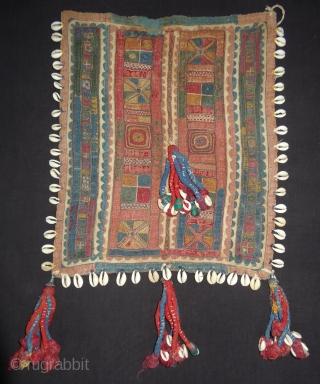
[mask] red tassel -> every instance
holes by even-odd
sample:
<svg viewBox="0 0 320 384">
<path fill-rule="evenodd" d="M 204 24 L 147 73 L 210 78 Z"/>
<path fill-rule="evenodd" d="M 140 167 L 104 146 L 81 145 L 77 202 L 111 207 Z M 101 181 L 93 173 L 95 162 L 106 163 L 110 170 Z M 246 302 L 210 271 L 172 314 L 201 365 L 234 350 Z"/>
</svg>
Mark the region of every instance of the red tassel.
<svg viewBox="0 0 320 384">
<path fill-rule="evenodd" d="M 54 296 L 55 291 L 54 286 L 54 278 L 52 277 L 51 281 L 45 287 L 26 328 L 26 336 L 20 340 L 21 347 L 9 360 L 8 370 L 12 370 L 23 369 L 29 366 L 30 362 L 33 366 L 43 361 L 42 369 L 46 372 L 54 369 L 58 365 L 60 361 L 59 357 L 60 347 L 51 337 L 49 333 L 49 327 L 55 311 L 56 303 Z"/>
</svg>

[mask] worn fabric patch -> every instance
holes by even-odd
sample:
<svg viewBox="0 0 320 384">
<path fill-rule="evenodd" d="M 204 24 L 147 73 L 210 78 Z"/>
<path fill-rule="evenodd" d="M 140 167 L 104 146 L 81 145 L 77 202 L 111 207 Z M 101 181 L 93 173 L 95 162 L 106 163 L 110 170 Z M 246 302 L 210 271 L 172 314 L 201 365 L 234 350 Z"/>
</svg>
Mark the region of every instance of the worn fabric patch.
<svg viewBox="0 0 320 384">
<path fill-rule="evenodd" d="M 213 266 L 216 272 L 258 274 L 261 279 L 268 277 L 273 253 L 271 247 L 275 199 L 277 164 L 273 161 L 277 157 L 274 110 L 274 45 L 276 22 L 274 13 L 195 18 L 176 16 L 155 20 L 139 17 L 123 17 L 112 14 L 90 14 L 67 11 L 62 14 L 62 79 L 60 124 L 61 174 L 56 230 L 54 261 L 59 274 L 86 274 L 90 272 L 147 271 L 152 268 L 159 270 L 165 262 L 172 270 L 209 271 Z M 168 216 L 158 207 L 159 187 L 165 164 L 169 142 L 175 144 L 188 160 L 194 175 L 207 190 L 213 203 L 211 208 L 194 217 L 187 215 Z"/>
</svg>

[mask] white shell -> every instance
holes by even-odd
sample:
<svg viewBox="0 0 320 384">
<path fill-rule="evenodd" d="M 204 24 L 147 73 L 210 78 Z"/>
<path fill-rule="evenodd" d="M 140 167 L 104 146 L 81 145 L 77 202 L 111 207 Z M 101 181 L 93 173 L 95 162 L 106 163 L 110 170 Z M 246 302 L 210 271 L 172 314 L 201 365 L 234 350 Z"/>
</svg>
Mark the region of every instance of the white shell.
<svg viewBox="0 0 320 384">
<path fill-rule="evenodd" d="M 49 186 L 49 190 L 52 192 L 59 192 L 62 188 L 60 185 L 56 184 L 52 184 Z"/>
<path fill-rule="evenodd" d="M 49 244 L 45 244 L 47 245 L 43 245 L 42 248 L 42 252 L 45 254 L 49 254 L 54 252 L 56 248 L 53 245 Z"/>
<path fill-rule="evenodd" d="M 68 274 L 63 274 L 65 273 L 61 274 L 61 279 L 62 285 L 64 288 L 68 288 L 71 284 L 71 279 Z"/>
<path fill-rule="evenodd" d="M 83 285 L 83 279 L 80 274 L 76 273 L 73 278 L 73 283 L 76 288 L 81 288 Z"/>
<path fill-rule="evenodd" d="M 59 117 L 61 115 L 62 111 L 60 110 L 53 110 L 51 113 L 52 117 Z"/>
<path fill-rule="evenodd" d="M 283 95 L 280 95 L 276 96 L 273 100 L 274 103 L 278 105 L 280 105 L 284 103 L 285 103 L 285 97 Z"/>
<path fill-rule="evenodd" d="M 275 238 L 276 238 L 280 240 L 284 240 L 286 236 L 286 235 L 285 231 L 279 229 L 275 229 L 273 230 L 272 231 L 272 232 Z"/>
<path fill-rule="evenodd" d="M 286 189 L 282 187 L 278 188 L 275 192 L 276 195 L 281 197 L 286 195 Z"/>
<path fill-rule="evenodd" d="M 277 205 L 273 207 L 273 210 L 278 213 L 284 213 L 288 210 L 287 209 L 286 205 L 282 204 L 277 204 Z"/>
<path fill-rule="evenodd" d="M 281 66 L 280 66 L 276 68 L 275 69 L 273 72 L 273 73 L 275 76 L 275 78 L 279 78 L 283 76 L 285 72 L 285 68 Z"/>
<path fill-rule="evenodd" d="M 204 277 L 203 272 L 201 270 L 197 270 L 195 273 L 195 281 L 198 283 L 202 282 Z"/>
<path fill-rule="evenodd" d="M 62 39 L 62 34 L 58 32 L 54 32 L 51 36 L 51 39 L 55 42 L 60 42 Z"/>
<path fill-rule="evenodd" d="M 167 345 L 171 347 L 172 343 L 172 336 L 168 334 L 166 337 L 166 341 Z"/>
<path fill-rule="evenodd" d="M 63 76 L 59 73 L 52 73 L 51 76 L 54 80 L 59 81 L 63 79 Z"/>
<path fill-rule="evenodd" d="M 52 142 L 58 142 L 62 139 L 61 138 L 58 134 L 50 134 L 49 136 L 49 140 Z"/>
<path fill-rule="evenodd" d="M 258 345 L 259 352 L 260 351 L 262 351 L 266 349 L 266 343 L 264 339 L 260 338 Z"/>
<path fill-rule="evenodd" d="M 273 115 L 277 118 L 282 118 L 286 116 L 286 111 L 283 109 L 279 109 L 275 111 Z"/>
<path fill-rule="evenodd" d="M 245 272 L 242 276 L 240 282 L 241 280 L 241 285 L 245 287 L 250 285 L 250 278 Z"/>
<path fill-rule="evenodd" d="M 64 65 L 62 62 L 57 60 L 58 61 L 54 61 L 52 65 L 54 69 L 58 71 L 62 69 Z"/>
<path fill-rule="evenodd" d="M 274 40 L 277 46 L 280 47 L 284 47 L 286 44 L 286 39 L 284 37 L 280 36 L 274 39 Z"/>
<path fill-rule="evenodd" d="M 187 274 L 185 270 L 183 269 L 179 269 L 178 273 L 177 274 L 177 278 L 178 282 L 182 284 L 186 282 L 187 278 Z"/>
<path fill-rule="evenodd" d="M 52 50 L 51 57 L 55 59 L 59 59 L 62 55 L 62 50 L 58 49 L 57 49 L 53 51 Z"/>
<path fill-rule="evenodd" d="M 50 197 L 49 200 L 50 203 L 54 205 L 56 205 L 60 203 L 62 201 L 56 197 Z"/>
<path fill-rule="evenodd" d="M 288 159 L 287 155 L 283 154 L 279 155 L 274 161 L 275 162 L 282 163 L 282 164 L 287 162 L 288 160 Z"/>
<path fill-rule="evenodd" d="M 179 357 L 182 359 L 185 357 L 184 354 L 183 348 L 181 347 L 180 346 L 178 353 Z"/>
<path fill-rule="evenodd" d="M 251 279 L 250 286 L 252 290 L 258 290 L 260 287 L 261 286 L 261 282 L 258 276 L 256 275 Z"/>
<path fill-rule="evenodd" d="M 59 102 L 59 103 L 63 101 L 63 100 L 58 92 L 54 92 L 52 96 L 55 101 Z"/>
<path fill-rule="evenodd" d="M 276 217 L 272 219 L 278 227 L 282 227 L 286 225 L 286 219 L 282 217 Z"/>
<path fill-rule="evenodd" d="M 64 88 L 63 87 L 59 82 L 55 81 L 53 84 L 55 88 L 60 90 Z"/>
<path fill-rule="evenodd" d="M 109 281 L 109 277 L 107 273 L 108 272 L 102 271 L 101 270 L 99 277 L 99 282 L 101 286 L 105 286 L 107 285 Z"/>
<path fill-rule="evenodd" d="M 170 269 L 166 266 L 165 265 L 162 269 L 162 276 L 165 280 L 169 280 L 171 279 L 172 273 Z"/>
<path fill-rule="evenodd" d="M 278 36 L 283 37 L 284 35 L 284 29 L 281 27 L 277 27 L 276 32 Z"/>
<path fill-rule="evenodd" d="M 61 22 L 57 21 L 53 22 L 51 25 L 51 29 L 54 31 L 58 31 L 62 29 L 63 24 Z"/>
<path fill-rule="evenodd" d="M 291 352 L 294 357 L 296 357 L 296 353 L 294 352 L 293 348 L 291 348 Z"/>
<path fill-rule="evenodd" d="M 160 350 L 160 353 L 162 360 L 167 361 L 169 360 L 169 353 L 166 351 Z"/>
<path fill-rule="evenodd" d="M 60 173 L 57 169 L 53 168 L 50 170 L 50 174 L 53 178 L 57 179 L 61 178 L 61 174 Z"/>
<path fill-rule="evenodd" d="M 282 268 L 284 267 L 284 263 L 283 260 L 279 259 L 273 259 L 271 263 L 273 267 L 278 268 Z"/>
<path fill-rule="evenodd" d="M 48 230 L 44 232 L 44 237 L 47 239 L 52 239 L 56 237 L 57 233 L 56 231 L 52 230 Z"/>
<path fill-rule="evenodd" d="M 62 165 L 60 161 L 54 159 L 50 159 L 52 160 L 49 160 L 49 165 L 53 168 L 58 168 Z"/>
<path fill-rule="evenodd" d="M 52 130 L 57 131 L 61 129 L 61 124 L 55 124 L 51 125 Z"/>
<path fill-rule="evenodd" d="M 186 199 L 187 195 L 183 190 L 179 189 L 180 194 L 183 199 Z"/>
<path fill-rule="evenodd" d="M 58 149 L 53 148 L 53 149 L 50 150 L 50 154 L 53 156 L 57 156 L 61 155 L 62 151 Z"/>
<path fill-rule="evenodd" d="M 162 199 L 158 198 L 157 203 L 158 201 L 158 206 L 160 210 L 163 210 L 164 206 L 163 208 L 162 201 Z"/>
<path fill-rule="evenodd" d="M 284 340 L 284 341 L 287 345 L 292 346 L 293 342 L 291 338 L 287 333 Z"/>
<path fill-rule="evenodd" d="M 99 279 L 96 273 L 92 271 L 91 271 L 89 275 L 89 282 L 92 287 L 96 287 L 98 285 L 99 281 Z"/>
<path fill-rule="evenodd" d="M 131 280 L 133 284 L 137 284 L 139 283 L 141 279 L 141 275 L 138 270 L 134 270 L 132 273 Z"/>
<path fill-rule="evenodd" d="M 169 203 L 163 207 L 163 212 L 167 213 L 170 206 L 170 203 Z"/>
<path fill-rule="evenodd" d="M 285 58 L 285 54 L 286 55 L 284 50 L 280 49 L 277 50 L 273 53 L 275 54 L 273 54 L 276 59 L 281 59 Z"/>
<path fill-rule="evenodd" d="M 217 283 L 219 284 L 223 284 L 225 281 L 226 277 L 225 273 L 220 272 L 217 277 Z"/>
<path fill-rule="evenodd" d="M 217 280 L 217 274 L 215 270 L 211 269 L 207 274 L 207 282 L 211 285 L 216 284 Z"/>
<path fill-rule="evenodd" d="M 290 177 L 289 176 L 288 172 L 284 171 L 282 171 L 278 172 L 275 176 L 275 178 L 278 180 L 286 180 Z"/>
<path fill-rule="evenodd" d="M 227 282 L 230 286 L 231 284 L 231 286 L 236 284 L 238 280 L 238 276 L 236 272 L 234 272 L 230 274 L 229 275 L 227 279 Z"/>
<path fill-rule="evenodd" d="M 284 90 L 284 84 L 281 82 L 279 82 L 275 84 L 274 85 L 273 87 L 275 91 L 280 92 Z"/>
<path fill-rule="evenodd" d="M 303 342 L 301 342 L 301 344 L 304 350 L 304 352 L 308 352 L 309 350 L 305 343 Z"/>
<path fill-rule="evenodd" d="M 127 277 L 126 278 L 126 273 L 122 271 L 119 271 L 117 275 L 116 282 L 118 286 L 123 286 L 125 284 Z"/>
<path fill-rule="evenodd" d="M 274 251 L 278 253 L 283 253 L 285 252 L 285 248 L 282 244 L 278 244 L 278 243 L 276 244 L 272 244 L 272 246 L 271 246 Z"/>
<path fill-rule="evenodd" d="M 41 265 L 41 269 L 44 271 L 48 271 L 52 270 L 55 266 L 52 262 L 46 261 L 47 262 L 43 262 Z"/>
<path fill-rule="evenodd" d="M 293 331 L 291 332 L 294 337 L 300 339 L 302 338 L 301 334 L 295 331 Z"/>
<path fill-rule="evenodd" d="M 209 195 L 206 195 L 204 198 L 206 205 L 210 207 L 212 206 L 212 200 Z"/>
<path fill-rule="evenodd" d="M 155 283 L 159 281 L 159 275 L 157 271 L 152 269 L 150 269 L 148 273 L 148 276 L 149 280 L 153 283 Z"/>
<path fill-rule="evenodd" d="M 274 133 L 275 132 L 279 135 L 283 135 L 287 134 L 288 130 L 288 128 L 286 126 L 282 125 L 274 129 Z"/>
<path fill-rule="evenodd" d="M 47 216 L 46 218 L 46 222 L 49 224 L 56 224 L 58 221 L 55 217 L 51 216 Z"/>
<path fill-rule="evenodd" d="M 181 347 L 183 351 L 185 359 L 186 358 L 188 358 L 188 350 L 185 344 L 184 343 Z"/>
<path fill-rule="evenodd" d="M 175 210 L 174 206 L 172 206 L 171 211 L 171 215 L 174 216 L 178 214 L 179 212 Z"/>
</svg>

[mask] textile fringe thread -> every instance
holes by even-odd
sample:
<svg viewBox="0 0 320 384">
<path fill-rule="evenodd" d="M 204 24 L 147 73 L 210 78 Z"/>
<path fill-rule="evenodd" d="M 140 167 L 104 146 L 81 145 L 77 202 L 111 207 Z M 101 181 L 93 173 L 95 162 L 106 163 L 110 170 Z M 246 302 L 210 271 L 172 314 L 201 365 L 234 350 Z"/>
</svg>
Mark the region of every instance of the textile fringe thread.
<svg viewBox="0 0 320 384">
<path fill-rule="evenodd" d="M 179 363 L 183 362 L 188 356 L 188 349 L 193 356 L 200 354 L 199 353 L 199 349 L 191 342 L 187 338 L 181 328 L 178 305 L 174 290 L 173 284 L 171 280 L 166 280 L 162 279 L 163 288 L 163 292 L 155 314 L 155 322 L 158 333 L 158 337 L 154 349 L 153 353 L 149 354 L 144 360 L 142 364 L 143 370 L 139 372 L 139 373 L 148 368 L 156 368 L 160 362 L 163 365 L 167 367 L 174 367 Z M 167 319 L 171 329 L 169 334 L 165 329 L 166 321 Z M 180 345 L 178 340 L 179 335 L 184 344 Z"/>
<path fill-rule="evenodd" d="M 35 365 L 42 361 L 42 369 L 46 372 L 54 369 L 60 362 L 59 356 L 60 348 L 59 344 L 53 339 L 51 337 L 49 333 L 49 327 L 55 311 L 56 303 L 54 296 L 55 291 L 54 286 L 54 278 L 52 277 L 51 281 L 45 287 L 26 328 L 26 336 L 20 340 L 21 348 L 10 358 L 9 363 L 8 370 L 13 370 L 23 369 L 29 366 L 30 363 Z"/>
<path fill-rule="evenodd" d="M 290 331 L 290 325 L 291 323 L 289 305 L 288 301 L 282 288 L 278 285 L 278 281 L 274 275 L 271 275 L 269 279 L 271 308 L 270 319 L 264 336 L 260 337 L 259 344 L 260 355 L 267 360 L 274 360 L 279 357 L 283 357 L 287 355 L 291 352 L 294 357 L 301 359 L 307 358 L 309 354 L 307 346 L 301 341 L 301 336 L 299 333 Z"/>
</svg>

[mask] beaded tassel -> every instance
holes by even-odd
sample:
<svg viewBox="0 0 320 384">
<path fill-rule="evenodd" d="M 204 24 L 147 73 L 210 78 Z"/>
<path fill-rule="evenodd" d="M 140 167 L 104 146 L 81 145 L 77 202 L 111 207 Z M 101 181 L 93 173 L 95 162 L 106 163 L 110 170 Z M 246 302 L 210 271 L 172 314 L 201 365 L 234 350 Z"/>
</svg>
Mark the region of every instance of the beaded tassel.
<svg viewBox="0 0 320 384">
<path fill-rule="evenodd" d="M 309 355 L 307 346 L 301 341 L 301 336 L 299 333 L 290 331 L 290 325 L 291 323 L 289 305 L 288 301 L 282 288 L 278 285 L 278 281 L 274 275 L 271 275 L 268 281 L 270 289 L 271 313 L 269 322 L 264 336 L 260 337 L 259 344 L 260 355 L 264 358 L 262 359 L 274 360 L 279 357 L 284 357 L 291 352 L 296 358 L 303 359 Z"/>
<path fill-rule="evenodd" d="M 183 362 L 188 356 L 188 349 L 193 356 L 200 354 L 198 348 L 191 342 L 187 338 L 181 328 L 177 299 L 176 298 L 172 281 L 163 279 L 163 292 L 155 314 L 155 322 L 158 334 L 158 336 L 153 353 L 149 354 L 142 363 L 143 370 L 150 368 L 156 368 L 160 362 L 163 365 L 167 367 L 174 367 L 179 363 Z M 170 334 L 165 330 L 166 320 L 169 324 L 171 329 Z M 184 344 L 180 345 L 179 340 L 179 335 Z"/>
<path fill-rule="evenodd" d="M 51 337 L 49 333 L 49 327 L 55 311 L 56 303 L 54 296 L 55 291 L 54 286 L 54 278 L 52 277 L 51 281 L 47 283 L 28 323 L 26 329 L 26 336 L 20 340 L 21 347 L 10 359 L 8 369 L 23 369 L 29 366 L 30 363 L 35 365 L 42 361 L 42 367 L 45 372 L 47 372 L 54 369 L 60 361 L 58 355 L 60 351 L 60 346 Z"/>
</svg>

